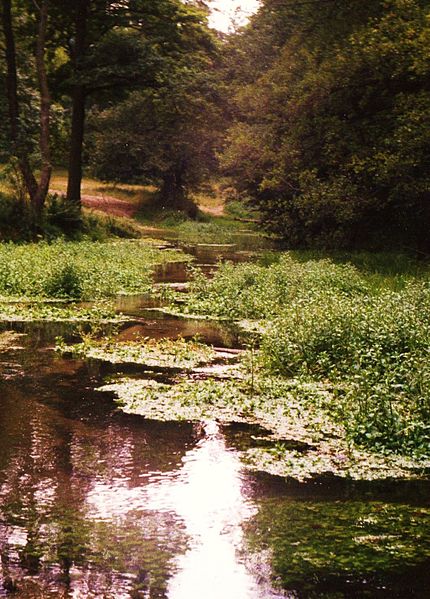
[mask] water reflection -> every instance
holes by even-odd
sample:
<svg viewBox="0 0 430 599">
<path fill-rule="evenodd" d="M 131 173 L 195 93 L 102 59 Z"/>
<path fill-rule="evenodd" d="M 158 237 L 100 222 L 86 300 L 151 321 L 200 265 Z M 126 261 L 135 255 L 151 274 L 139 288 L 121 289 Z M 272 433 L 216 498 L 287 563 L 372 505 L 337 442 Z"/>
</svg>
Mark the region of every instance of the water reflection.
<svg viewBox="0 0 430 599">
<path fill-rule="evenodd" d="M 128 597 L 169 598 L 218 597 L 251 599 L 270 596 L 247 568 L 242 551 L 242 525 L 257 512 L 235 451 L 226 447 L 225 439 L 215 423 L 200 425 L 150 422 L 122 414 L 88 387 L 92 374 L 82 362 L 53 359 L 49 354 L 29 354 L 21 355 L 22 377 L 0 385 L 0 552 L 1 576 L 0 596 L 6 596 L 11 589 L 18 598 L 55 597 Z M 29 367 L 33 370 L 31 378 L 26 375 Z"/>
<path fill-rule="evenodd" d="M 160 538 L 163 534 L 163 523 L 182 526 L 187 536 L 187 551 L 176 558 L 172 566 L 173 575 L 168 584 L 167 596 L 173 599 L 199 599 L 203 596 L 209 598 L 252 599 L 275 596 L 249 572 L 240 554 L 243 542 L 242 524 L 256 513 L 256 505 L 247 495 L 241 465 L 236 453 L 227 449 L 224 437 L 215 421 L 204 424 L 204 435 L 198 442 L 182 459 L 182 468 L 165 473 L 153 471 L 141 475 L 141 486 L 130 486 L 128 477 L 115 478 L 110 475 L 95 481 L 87 497 L 90 517 L 107 521 L 123 518 L 132 513 L 136 516 L 145 512 L 158 514 Z"/>
<path fill-rule="evenodd" d="M 428 506 L 428 486 L 418 488 L 384 483 L 383 489 L 345 485 L 344 490 L 324 484 L 294 488 L 243 472 L 237 451 L 265 432 L 240 425 L 219 428 L 213 421 L 202 424 L 152 422 L 117 412 L 110 397 L 94 392 L 103 373 L 93 366 L 79 361 L 54 358 L 52 352 L 34 351 L 32 338 L 29 349 L 1 356 L 4 363 L 16 366 L 0 384 L 0 598 L 13 592 L 16 599 L 56 598 L 237 599 L 265 599 L 288 596 L 304 598 L 403 597 L 427 598 L 430 579 L 430 512 Z M 273 591 L 273 575 L 285 593 Z"/>
<path fill-rule="evenodd" d="M 183 517 L 187 532 L 191 539 L 189 548 L 185 554 L 177 559 L 178 571 L 169 584 L 169 597 L 176 599 L 187 599 L 203 597 L 210 599 L 249 599 L 273 596 L 247 568 L 240 554 L 243 544 L 242 524 L 257 512 L 256 506 L 244 493 L 245 480 L 242 474 L 242 467 L 236 454 L 227 450 L 225 440 L 216 423 L 208 422 L 205 426 L 206 435 L 191 452 L 187 454 L 177 482 L 167 485 L 153 485 L 150 495 L 157 505 L 164 502 L 166 510 L 171 506 Z"/>
<path fill-rule="evenodd" d="M 15 385 L 3 385 L 1 389 L 0 416 L 0 551 L 1 575 L 0 596 L 5 596 L 9 587 L 20 597 L 129 597 L 135 586 L 145 583 L 148 597 L 165 597 L 171 562 L 178 551 L 184 551 L 186 537 L 179 519 L 147 509 L 135 514 L 129 505 L 125 519 L 113 516 L 104 523 L 93 517 L 89 506 L 92 494 L 101 480 L 119 481 L 129 489 L 139 488 L 146 472 L 168 472 L 180 466 L 182 457 L 195 438 L 191 425 L 140 427 L 141 421 L 121 416 L 98 397 L 98 405 L 94 404 L 90 393 L 75 380 L 73 386 L 58 388 L 54 392 L 42 387 L 27 387 L 22 379 L 20 391 Z M 39 370 L 39 385 L 47 376 Z"/>
</svg>

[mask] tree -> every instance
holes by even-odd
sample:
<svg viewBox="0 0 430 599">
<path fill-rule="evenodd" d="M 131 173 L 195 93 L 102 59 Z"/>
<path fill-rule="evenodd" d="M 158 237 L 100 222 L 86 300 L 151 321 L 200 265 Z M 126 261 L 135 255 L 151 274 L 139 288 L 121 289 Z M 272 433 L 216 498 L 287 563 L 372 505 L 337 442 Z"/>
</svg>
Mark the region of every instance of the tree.
<svg viewBox="0 0 430 599">
<path fill-rule="evenodd" d="M 211 127 L 217 110 L 212 106 L 208 107 L 203 99 L 192 95 L 188 89 L 180 97 L 178 90 L 163 89 L 134 93 L 117 107 L 103 112 L 96 117 L 92 163 L 95 174 L 103 179 L 127 182 L 137 182 L 156 185 L 159 189 L 160 205 L 180 209 L 184 204 L 188 191 L 197 188 L 213 169 L 215 160 L 214 150 L 220 132 Z M 135 122 L 130 122 L 130 114 L 136 114 Z"/>
<path fill-rule="evenodd" d="M 220 144 L 222 119 L 217 82 L 216 62 L 217 58 L 216 47 L 208 31 L 197 31 L 196 45 L 185 54 L 176 56 L 174 61 L 165 61 L 159 75 L 159 86 L 133 92 L 124 100 L 116 105 L 97 112 L 92 119 L 93 129 L 91 150 L 93 170 L 97 176 L 105 179 L 130 182 L 136 181 L 153 184 L 159 187 L 160 204 L 173 208 L 180 208 L 187 204 L 186 197 L 188 191 L 197 187 L 201 181 L 208 177 L 215 165 L 215 150 Z"/>
<path fill-rule="evenodd" d="M 248 81 L 244 90 L 237 92 L 235 100 L 236 121 L 229 134 L 224 160 L 226 170 L 261 209 L 266 226 L 287 238 L 292 245 L 355 246 L 384 244 L 413 245 L 428 249 L 428 230 L 430 223 L 430 193 L 428 172 L 430 96 L 428 82 L 430 31 L 428 2 L 415 0 L 389 0 L 340 3 L 335 0 L 300 2 L 267 0 L 249 28 L 236 43 L 239 48 L 252 46 L 261 66 L 270 41 L 276 38 L 275 50 L 267 60 L 268 69 L 261 67 L 255 81 Z"/>
<path fill-rule="evenodd" d="M 67 199 L 79 207 L 85 120 L 86 112 L 89 102 L 105 104 L 107 94 L 119 98 L 126 96 L 131 90 L 159 88 L 163 83 L 163 75 L 166 71 L 166 64 L 176 62 L 190 50 L 195 42 L 190 32 L 202 27 L 205 16 L 198 1 L 196 7 L 191 3 L 186 5 L 179 0 L 127 0 L 110 2 L 105 0 L 79 0 L 71 6 L 69 2 L 61 1 L 59 7 L 58 18 L 68 14 L 69 39 L 63 41 L 71 62 L 63 67 L 72 97 L 72 118 Z"/>
<path fill-rule="evenodd" d="M 50 98 L 45 61 L 45 51 L 48 20 L 48 0 L 41 0 L 40 4 L 36 5 L 37 21 L 37 29 L 35 53 L 35 60 L 38 86 L 40 95 L 40 127 L 39 144 L 41 169 L 39 181 L 37 181 L 32 168 L 30 157 L 30 149 L 24 138 L 24 133 L 22 129 L 17 70 L 17 53 L 13 23 L 12 0 L 4 0 L 2 14 L 3 29 L 5 44 L 6 70 L 6 83 L 11 145 L 11 154 L 17 158 L 19 168 L 36 217 L 40 216 L 48 190 L 52 167 L 51 162 L 49 139 L 50 135 Z M 22 7 L 30 21 L 32 16 L 31 7 Z"/>
</svg>

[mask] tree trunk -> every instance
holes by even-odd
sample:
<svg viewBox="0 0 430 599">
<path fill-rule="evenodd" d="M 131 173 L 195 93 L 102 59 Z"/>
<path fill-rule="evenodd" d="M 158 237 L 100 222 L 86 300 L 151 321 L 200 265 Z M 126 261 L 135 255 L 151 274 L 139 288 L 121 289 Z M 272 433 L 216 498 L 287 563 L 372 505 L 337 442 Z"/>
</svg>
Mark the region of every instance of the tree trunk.
<svg viewBox="0 0 430 599">
<path fill-rule="evenodd" d="M 12 146 L 12 153 L 17 157 L 19 169 L 23 178 L 26 189 L 32 203 L 37 191 L 37 183 L 29 163 L 27 152 L 23 149 L 19 123 L 20 114 L 19 109 L 16 58 L 16 49 L 12 21 L 11 0 L 3 0 L 3 9 L 2 14 L 3 28 L 5 39 L 5 49 L 7 70 L 6 79 L 8 106 L 10 126 L 10 134 Z"/>
<path fill-rule="evenodd" d="M 79 207 L 81 203 L 82 162 L 83 145 L 85 122 L 85 107 L 86 93 L 83 85 L 75 85 L 73 90 L 72 103 L 72 120 L 68 175 L 67 198 L 68 201 Z"/>
<path fill-rule="evenodd" d="M 12 149 L 13 154 L 17 157 L 19 169 L 23 178 L 24 184 L 34 211 L 34 215 L 38 218 L 43 208 L 48 190 L 52 168 L 49 143 L 50 99 L 45 63 L 45 48 L 48 13 L 48 5 L 47 0 L 42 0 L 40 8 L 40 14 L 37 39 L 36 56 L 36 66 L 41 100 L 40 111 L 40 138 L 39 145 L 42 164 L 40 182 L 38 183 L 33 173 L 28 156 L 28 152 L 23 142 L 20 131 L 17 69 L 16 62 L 16 49 L 12 23 L 11 0 L 3 0 L 3 26 L 6 44 L 7 82 L 7 91 Z"/>
<path fill-rule="evenodd" d="M 195 218 L 198 212 L 197 207 L 187 196 L 184 181 L 184 165 L 180 164 L 165 174 L 160 189 L 160 198 L 162 207 L 174 210 L 181 210 L 186 212 L 191 218 Z"/>
<path fill-rule="evenodd" d="M 75 43 L 72 56 L 74 64 L 74 73 L 75 81 L 72 96 L 72 120 L 69 161 L 67 195 L 67 200 L 80 209 L 81 201 L 82 161 L 85 121 L 86 89 L 81 80 L 81 74 L 82 62 L 85 56 L 87 32 L 87 24 L 90 0 L 76 0 L 75 27 Z"/>
<path fill-rule="evenodd" d="M 45 63 L 45 48 L 48 13 L 48 7 L 47 0 L 42 0 L 40 7 L 40 16 L 36 55 L 36 64 L 41 101 L 40 108 L 40 139 L 39 143 L 41 159 L 42 162 L 40 180 L 38 186 L 37 191 L 33 200 L 36 213 L 38 214 L 42 211 L 49 188 L 52 169 L 50 147 L 50 110 L 51 102 L 47 78 Z"/>
<path fill-rule="evenodd" d="M 173 169 L 164 175 L 163 181 L 160 190 L 160 196 L 163 207 L 166 207 L 174 209 L 181 209 L 184 201 L 185 195 L 184 189 L 182 183 L 182 177 L 180 172 L 176 169 Z"/>
</svg>

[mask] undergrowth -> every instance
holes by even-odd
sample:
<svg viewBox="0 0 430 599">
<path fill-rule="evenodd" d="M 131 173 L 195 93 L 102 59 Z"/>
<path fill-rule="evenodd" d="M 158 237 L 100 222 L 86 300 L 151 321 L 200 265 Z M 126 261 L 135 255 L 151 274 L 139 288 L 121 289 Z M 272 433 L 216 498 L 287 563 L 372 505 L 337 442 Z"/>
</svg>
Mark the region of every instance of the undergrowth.
<svg viewBox="0 0 430 599">
<path fill-rule="evenodd" d="M 45 242 L 16 245 L 12 243 L 0 244 L 0 296 L 7 297 L 93 299 L 121 294 L 147 293 L 151 288 L 153 270 L 156 265 L 177 260 L 184 261 L 184 255 L 179 252 L 164 252 L 148 241 L 68 242 L 58 240 L 50 244 Z"/>
<path fill-rule="evenodd" d="M 382 452 L 390 451 L 414 457 L 429 457 L 430 450 L 430 285 L 426 269 L 412 262 L 398 274 L 377 266 L 378 259 L 369 257 L 367 271 L 363 255 L 359 268 L 344 260 L 337 263 L 330 259 L 308 260 L 285 253 L 278 261 L 269 261 L 269 265 L 223 265 L 212 279 L 208 280 L 201 273 L 196 272 L 184 310 L 189 313 L 205 314 L 233 320 L 257 320 L 262 334 L 259 355 L 259 367 L 269 375 L 323 382 L 331 390 L 330 415 L 343 425 L 350 440 L 356 444 Z"/>
<path fill-rule="evenodd" d="M 27 202 L 17 200 L 11 193 L 0 192 L 0 241 L 28 242 L 43 239 L 50 241 L 57 239 L 101 241 L 112 237 L 129 238 L 135 238 L 140 235 L 135 224 L 128 219 L 92 212 L 85 209 L 81 212 L 72 207 L 62 198 L 54 194 L 48 196 L 42 215 L 36 218 Z"/>
</svg>

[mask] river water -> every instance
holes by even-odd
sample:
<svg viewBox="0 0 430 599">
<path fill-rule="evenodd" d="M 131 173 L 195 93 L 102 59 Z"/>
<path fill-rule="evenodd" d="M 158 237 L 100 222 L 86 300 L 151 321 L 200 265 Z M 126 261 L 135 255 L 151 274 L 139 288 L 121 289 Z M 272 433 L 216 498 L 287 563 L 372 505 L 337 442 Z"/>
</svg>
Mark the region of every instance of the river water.
<svg viewBox="0 0 430 599">
<path fill-rule="evenodd" d="M 245 470 L 238 457 L 240 448 L 252 446 L 262 431 L 246 425 L 223 426 L 215 422 L 185 423 L 159 423 L 119 412 L 109 394 L 94 391 L 112 371 L 112 367 L 95 362 L 61 358 L 50 349 L 59 330 L 53 324 L 28 326 L 18 345 L 0 358 L 0 597 L 37 598 L 265 599 L 309 597 L 342 598 L 367 597 L 390 598 L 429 597 L 430 584 L 430 488 L 427 482 L 350 483 L 326 478 L 304 485 Z M 166 318 L 155 311 L 148 313 L 144 299 L 135 298 L 119 305 L 137 318 L 120 333 L 130 339 L 137 332 L 156 337 L 190 337 L 199 331 L 206 342 L 230 348 L 238 343 L 234 331 L 210 324 Z M 200 246 L 200 262 L 213 265 L 221 249 Z M 186 279 L 183 269 L 159 274 L 159 281 Z M 234 248 L 223 248 L 234 259 Z"/>
</svg>

